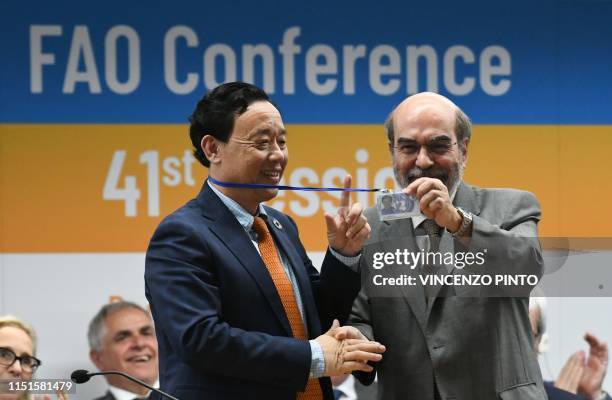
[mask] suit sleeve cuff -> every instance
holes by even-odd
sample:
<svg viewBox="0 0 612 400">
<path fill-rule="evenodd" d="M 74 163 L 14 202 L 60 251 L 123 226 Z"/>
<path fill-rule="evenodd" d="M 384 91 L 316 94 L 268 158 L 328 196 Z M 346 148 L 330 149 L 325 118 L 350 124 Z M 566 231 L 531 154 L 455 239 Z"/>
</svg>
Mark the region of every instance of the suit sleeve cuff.
<svg viewBox="0 0 612 400">
<path fill-rule="evenodd" d="M 323 376 L 325 371 L 325 364 L 324 355 L 321 347 L 319 343 L 315 340 L 310 340 L 309 343 L 310 343 L 312 358 L 311 357 L 310 378 L 319 378 Z"/>
<path fill-rule="evenodd" d="M 329 247 L 331 253 L 336 259 L 349 268 L 353 271 L 359 273 L 360 271 L 360 262 L 361 254 L 354 256 L 345 256 L 334 250 L 333 248 Z"/>
</svg>

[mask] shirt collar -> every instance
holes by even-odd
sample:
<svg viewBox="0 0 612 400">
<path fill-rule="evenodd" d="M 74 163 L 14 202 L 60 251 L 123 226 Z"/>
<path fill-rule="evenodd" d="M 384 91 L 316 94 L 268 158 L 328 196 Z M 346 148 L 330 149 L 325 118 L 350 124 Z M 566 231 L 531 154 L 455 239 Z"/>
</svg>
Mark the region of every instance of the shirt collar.
<svg viewBox="0 0 612 400">
<path fill-rule="evenodd" d="M 247 211 L 238 203 L 234 200 L 224 194 L 219 190 L 209 181 L 206 181 L 208 185 L 235 217 L 242 227 L 248 232 L 252 229 L 252 227 L 254 220 L 254 216 Z M 268 216 L 263 206 L 259 203 L 257 215 Z"/>
<path fill-rule="evenodd" d="M 348 399 L 357 399 L 358 397 L 355 388 L 355 380 L 353 376 L 349 375 L 341 384 L 333 388 L 337 390 L 338 390 Z"/>
<path fill-rule="evenodd" d="M 116 400 L 132 400 L 136 398 L 141 398 L 146 397 L 149 395 L 142 395 L 131 392 L 117 387 L 109 384 L 109 390 Z M 152 386 L 156 388 L 159 387 L 159 380 L 157 380 Z"/>
</svg>

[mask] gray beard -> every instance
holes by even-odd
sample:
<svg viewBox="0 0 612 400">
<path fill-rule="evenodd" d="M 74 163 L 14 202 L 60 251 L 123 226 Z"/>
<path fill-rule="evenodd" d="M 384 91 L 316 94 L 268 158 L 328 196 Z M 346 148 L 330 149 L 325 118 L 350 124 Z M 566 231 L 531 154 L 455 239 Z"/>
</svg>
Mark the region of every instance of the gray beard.
<svg viewBox="0 0 612 400">
<path fill-rule="evenodd" d="M 402 189 L 406 187 L 415 180 L 421 177 L 427 177 L 440 179 L 448 189 L 450 198 L 453 199 L 463 178 L 465 166 L 463 159 L 461 159 L 457 165 L 451 169 L 451 170 L 448 174 L 447 171 L 434 167 L 426 170 L 416 167 L 411 168 L 407 173 L 402 175 L 399 171 L 395 162 L 393 167 L 395 179 L 397 183 Z"/>
</svg>

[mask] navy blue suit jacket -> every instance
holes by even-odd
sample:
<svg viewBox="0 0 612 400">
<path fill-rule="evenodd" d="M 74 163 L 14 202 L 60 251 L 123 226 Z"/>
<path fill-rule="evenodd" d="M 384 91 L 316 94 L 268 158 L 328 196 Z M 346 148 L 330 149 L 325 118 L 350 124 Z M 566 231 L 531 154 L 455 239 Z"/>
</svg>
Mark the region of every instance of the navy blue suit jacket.
<svg viewBox="0 0 612 400">
<path fill-rule="evenodd" d="M 564 391 L 564 390 L 554 387 L 554 382 L 545 381 L 544 384 L 545 389 L 548 396 L 549 400 L 588 400 L 585 396 Z M 612 400 L 609 394 L 606 393 L 605 400 Z"/>
<path fill-rule="evenodd" d="M 580 395 L 574 394 L 558 388 L 554 387 L 554 382 L 544 381 L 544 387 L 546 391 L 549 400 L 587 400 L 586 398 Z"/>
<path fill-rule="evenodd" d="M 305 388 L 310 371 L 311 353 L 308 342 L 294 339 L 280 299 L 267 269 L 245 230 L 206 182 L 199 195 L 163 220 L 153 235 L 146 256 L 145 289 L 154 319 L 159 348 L 161 389 L 183 400 L 196 399 L 264 399 L 295 400 L 296 392 Z M 267 207 L 268 220 L 277 220 L 281 227 L 268 223 L 271 233 L 290 261 L 298 283 L 306 316 L 308 334 L 312 340 L 328 329 L 335 317 L 345 322 L 360 285 L 360 277 L 327 252 L 320 275 L 313 266 L 300 241 L 295 223 L 288 216 Z M 320 382 L 326 399 L 333 399 L 329 378 L 320 378 Z"/>
</svg>

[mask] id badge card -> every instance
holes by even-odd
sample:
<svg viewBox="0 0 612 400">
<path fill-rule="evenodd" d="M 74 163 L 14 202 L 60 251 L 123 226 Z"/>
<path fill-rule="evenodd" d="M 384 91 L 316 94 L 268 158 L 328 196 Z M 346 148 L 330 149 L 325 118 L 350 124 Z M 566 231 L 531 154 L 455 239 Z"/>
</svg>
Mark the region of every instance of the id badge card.
<svg viewBox="0 0 612 400">
<path fill-rule="evenodd" d="M 408 218 L 415 216 L 422 215 L 418 199 L 414 196 L 409 196 L 402 192 L 397 192 L 385 191 L 377 193 L 376 198 L 376 205 L 380 219 L 384 221 Z"/>
</svg>

